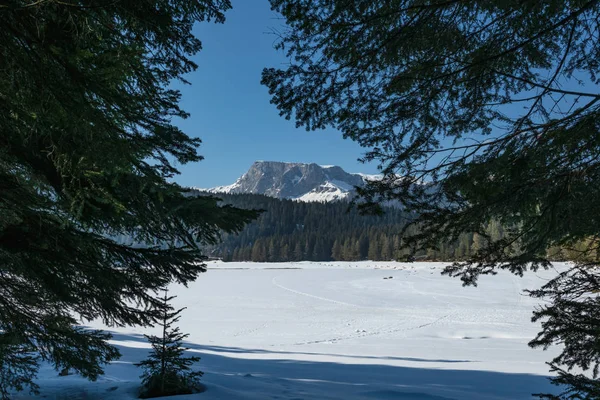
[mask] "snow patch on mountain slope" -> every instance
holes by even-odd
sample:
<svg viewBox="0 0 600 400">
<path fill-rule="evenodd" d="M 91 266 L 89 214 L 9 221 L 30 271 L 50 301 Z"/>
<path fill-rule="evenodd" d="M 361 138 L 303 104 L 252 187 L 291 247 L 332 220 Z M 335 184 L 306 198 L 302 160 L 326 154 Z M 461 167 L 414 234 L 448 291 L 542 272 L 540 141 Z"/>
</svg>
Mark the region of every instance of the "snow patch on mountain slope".
<svg viewBox="0 0 600 400">
<path fill-rule="evenodd" d="M 291 199 L 307 202 L 327 202 L 343 200 L 347 199 L 351 196 L 350 192 L 332 182 L 328 182 L 320 186 L 301 196 L 293 198 Z"/>
<path fill-rule="evenodd" d="M 203 191 L 207 191 L 211 193 L 224 193 L 229 194 L 235 192 L 235 191 L 239 186 L 238 182 L 237 181 L 233 184 L 224 186 L 220 186 L 208 189 L 197 189 Z"/>
<path fill-rule="evenodd" d="M 229 185 L 219 186 L 212 188 L 207 189 L 205 188 L 194 188 L 194 189 L 206 192 L 215 193 L 227 193 L 225 194 L 235 193 L 237 189 L 239 189 L 241 185 L 241 182 L 245 179 L 246 175 L 246 173 L 239 178 L 232 184 Z"/>
</svg>

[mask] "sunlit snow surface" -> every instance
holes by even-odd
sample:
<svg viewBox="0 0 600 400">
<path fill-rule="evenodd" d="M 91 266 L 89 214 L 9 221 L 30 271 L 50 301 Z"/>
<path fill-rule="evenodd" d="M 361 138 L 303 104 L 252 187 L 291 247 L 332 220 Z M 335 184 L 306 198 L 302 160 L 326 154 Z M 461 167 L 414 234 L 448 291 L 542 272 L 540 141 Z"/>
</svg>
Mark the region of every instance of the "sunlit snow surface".
<svg viewBox="0 0 600 400">
<path fill-rule="evenodd" d="M 482 278 L 478 287 L 462 287 L 459 280 L 440 275 L 442 263 L 386 263 L 380 262 L 255 264 L 254 263 L 209 263 L 209 270 L 187 288 L 173 286 L 172 293 L 178 295 L 174 305 L 188 308 L 181 314 L 180 329 L 190 334 L 188 346 L 194 354 L 203 357 L 197 368 L 204 370 L 205 393 L 177 398 L 218 399 L 379 399 L 428 400 L 531 399 L 531 393 L 557 391 L 547 382 L 548 367 L 544 364 L 557 352 L 530 349 L 527 345 L 540 327 L 529 320 L 537 302 L 522 294 L 523 289 L 537 287 L 556 274 L 555 270 L 527 273 L 523 279 L 506 273 Z M 158 332 L 136 328 L 107 328 L 97 321 L 87 325 L 114 331 L 114 342 L 123 354 L 122 360 L 106 367 L 106 374 L 96 382 L 88 382 L 76 376 L 60 377 L 49 367 L 42 368 L 38 381 L 44 399 L 110 399 L 135 398 L 141 372 L 131 364 L 141 360 L 147 355 L 147 345 L 142 334 Z M 17 399 L 31 398 L 22 394 Z"/>
</svg>

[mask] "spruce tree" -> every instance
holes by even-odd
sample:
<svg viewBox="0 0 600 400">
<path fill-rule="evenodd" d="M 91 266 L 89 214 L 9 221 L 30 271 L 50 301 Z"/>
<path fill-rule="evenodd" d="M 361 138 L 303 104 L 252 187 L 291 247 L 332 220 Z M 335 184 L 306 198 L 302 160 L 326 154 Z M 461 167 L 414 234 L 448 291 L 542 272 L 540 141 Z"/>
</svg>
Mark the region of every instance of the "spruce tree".
<svg viewBox="0 0 600 400">
<path fill-rule="evenodd" d="M 267 257 L 268 255 L 268 261 L 275 262 L 279 261 L 280 257 L 280 247 L 276 241 L 275 238 L 271 238 L 269 242 L 268 252 Z"/>
<path fill-rule="evenodd" d="M 286 242 L 286 244 L 284 244 L 281 250 L 281 254 L 280 255 L 281 259 L 280 260 L 285 262 L 290 261 L 290 255 L 289 246 Z"/>
<path fill-rule="evenodd" d="M 197 150 L 201 140 L 187 136 L 173 122 L 189 115 L 179 107 L 180 93 L 171 86 L 174 81 L 185 82 L 184 75 L 197 67 L 191 59 L 202 47 L 192 32 L 193 23 L 204 21 L 223 22 L 228 0 L 65 1 L 37 1 L 7 0 L 0 7 L 0 204 L 0 333 L 19 339 L 16 344 L 0 340 L 1 374 L 16 374 L 0 381 L 0 391 L 34 387 L 31 372 L 37 362 L 14 349 L 35 350 L 40 360 L 48 361 L 59 370 L 69 368 L 92 380 L 102 373 L 102 364 L 118 358 L 119 352 L 107 342 L 108 334 L 79 327 L 82 321 L 100 319 L 107 325 L 151 325 L 163 305 L 150 294 L 173 280 L 186 285 L 205 270 L 199 244 L 216 244 L 221 231 L 236 232 L 256 214 L 222 205 L 212 196 L 198 196 L 172 181 L 178 172 L 174 165 L 202 160 Z"/>
<path fill-rule="evenodd" d="M 10 394 L 9 389 L 23 390 L 28 386 L 31 392 L 37 394 L 38 392 L 38 386 L 33 381 L 37 371 L 37 358 L 34 353 L 35 348 L 29 344 L 27 340 L 23 340 L 19 335 L 9 331 L 0 332 L 0 383 L 0 399 L 4 400 L 10 398 Z"/>
<path fill-rule="evenodd" d="M 435 0 L 270 0 L 273 9 L 282 15 L 288 26 L 279 32 L 277 45 L 290 58 L 285 67 L 264 69 L 262 78 L 282 116 L 295 119 L 297 126 L 312 130 L 331 127 L 368 149 L 364 159 L 378 161 L 385 177 L 360 191 L 359 207 L 366 212 L 377 212 L 380 200 L 391 200 L 401 204 L 419 229 L 403 240 L 414 256 L 443 243 L 458 243 L 457 256 L 464 260 L 445 269 L 448 275 L 460 278 L 465 285 L 475 285 L 479 276 L 505 269 L 519 275 L 531 270 L 550 267 L 546 249 L 556 247 L 580 252 L 570 271 L 559 274 L 533 295 L 550 299 L 534 317 L 542 321 L 542 330 L 531 346 L 562 345 L 561 356 L 551 362 L 553 370 L 562 371 L 558 382 L 566 383 L 574 389 L 561 396 L 566 399 L 598 398 L 600 358 L 598 310 L 600 306 L 600 259 L 594 256 L 600 247 L 600 78 L 599 0 L 483 0 L 461 1 Z M 492 239 L 486 229 L 491 221 L 498 221 L 505 229 Z M 482 247 L 473 252 L 465 234 L 480 234 Z M 588 381 L 571 374 L 572 367 L 587 370 Z"/>
<path fill-rule="evenodd" d="M 142 389 L 140 393 L 140 398 L 149 398 L 182 394 L 190 394 L 201 390 L 200 377 L 204 374 L 200 370 L 192 371 L 190 367 L 200 361 L 200 357 L 184 357 L 184 352 L 189 349 L 182 346 L 182 341 L 190 335 L 180 333 L 179 328 L 175 326 L 180 318 L 180 314 L 185 308 L 173 311 L 168 303 L 177 296 L 169 296 L 166 289 L 162 298 L 163 308 L 161 319 L 158 324 L 162 329 L 162 336 L 145 335 L 152 347 L 149 357 L 145 360 L 135 365 L 143 369 L 142 380 Z"/>
<path fill-rule="evenodd" d="M 386 261 L 390 261 L 392 257 L 390 243 L 388 238 L 386 234 L 382 236 L 381 247 L 381 252 L 380 254 L 381 260 Z"/>
<path fill-rule="evenodd" d="M 342 247 L 340 243 L 340 240 L 336 239 L 332 247 L 332 256 L 335 261 L 341 261 L 343 257 L 342 254 Z"/>
<path fill-rule="evenodd" d="M 304 260 L 304 250 L 301 241 L 297 241 L 294 247 L 293 254 L 293 260 L 296 261 L 300 261 Z"/>
</svg>

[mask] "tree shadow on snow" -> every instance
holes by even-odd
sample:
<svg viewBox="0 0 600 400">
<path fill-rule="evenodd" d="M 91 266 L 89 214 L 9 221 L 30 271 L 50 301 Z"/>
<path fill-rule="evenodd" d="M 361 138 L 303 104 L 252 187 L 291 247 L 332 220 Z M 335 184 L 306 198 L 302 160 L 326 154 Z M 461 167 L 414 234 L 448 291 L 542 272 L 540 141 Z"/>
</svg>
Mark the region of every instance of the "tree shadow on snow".
<svg viewBox="0 0 600 400">
<path fill-rule="evenodd" d="M 314 352 L 300 352 L 262 349 L 252 349 L 235 347 L 199 344 L 186 342 L 185 346 L 193 350 L 204 352 L 208 351 L 210 352 L 236 354 L 253 354 L 276 355 L 298 355 L 321 356 L 328 356 L 342 358 L 377 360 L 406 361 L 413 362 L 449 363 L 475 363 L 480 361 L 455 359 L 433 359 L 410 357 L 376 356 L 360 355 L 347 355 L 330 353 Z M 134 340 L 146 341 L 144 335 L 132 334 L 123 335 L 113 332 L 113 340 L 122 341 L 130 341 Z"/>
<path fill-rule="evenodd" d="M 202 357 L 198 368 L 206 372 L 203 379 L 208 391 L 193 398 L 209 400 L 216 399 L 278 399 L 282 400 L 319 399 L 345 399 L 452 400 L 478 400 L 482 399 L 505 400 L 531 399 L 531 393 L 547 393 L 558 391 L 545 376 L 470 370 L 417 368 L 354 363 L 342 363 L 327 361 L 303 361 L 283 358 L 287 355 L 329 355 L 324 353 L 301 353 L 194 344 L 186 343 L 193 353 Z M 113 333 L 113 339 L 123 356 L 120 361 L 105 368 L 107 375 L 131 376 L 131 364 L 146 358 L 148 349 L 141 346 L 147 342 L 142 335 Z M 471 362 L 468 360 L 436 360 L 413 358 L 381 358 L 379 359 L 395 359 L 409 361 L 447 363 Z M 358 356 L 349 356 L 349 358 L 363 358 L 376 359 L 380 357 Z M 245 353 L 249 358 L 242 358 Z"/>
</svg>

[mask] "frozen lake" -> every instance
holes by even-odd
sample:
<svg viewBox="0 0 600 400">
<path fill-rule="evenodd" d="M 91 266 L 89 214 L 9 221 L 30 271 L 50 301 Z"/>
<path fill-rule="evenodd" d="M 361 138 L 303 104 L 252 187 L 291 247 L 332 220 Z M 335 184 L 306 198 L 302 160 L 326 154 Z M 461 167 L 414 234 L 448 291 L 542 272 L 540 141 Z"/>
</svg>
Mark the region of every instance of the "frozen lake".
<svg viewBox="0 0 600 400">
<path fill-rule="evenodd" d="M 229 263 L 210 262 L 208 272 L 187 288 L 173 287 L 170 294 L 176 294 L 175 307 L 186 307 L 180 322 L 181 331 L 190 334 L 188 346 L 203 358 L 197 367 L 206 372 L 203 379 L 208 391 L 187 398 L 210 399 L 377 399 L 432 400 L 529 399 L 531 393 L 554 391 L 546 378 L 549 369 L 545 364 L 554 353 L 530 349 L 527 344 L 540 328 L 529 321 L 536 302 L 521 293 L 523 289 L 538 287 L 556 271 L 529 273 L 522 279 L 507 273 L 482 278 L 477 288 L 462 287 L 459 280 L 440 275 L 442 263 L 349 262 L 345 263 L 312 262 L 277 264 Z M 91 384 L 76 376 L 59 377 L 49 368 L 42 369 L 38 383 L 46 398 L 105 399 L 135 398 L 140 371 L 131 364 L 145 358 L 147 345 L 141 334 L 154 331 L 137 328 L 107 329 L 114 332 L 114 341 L 123 354 L 122 360 L 106 367 L 106 375 Z M 106 328 L 99 324 L 88 324 L 96 328 Z"/>
</svg>

